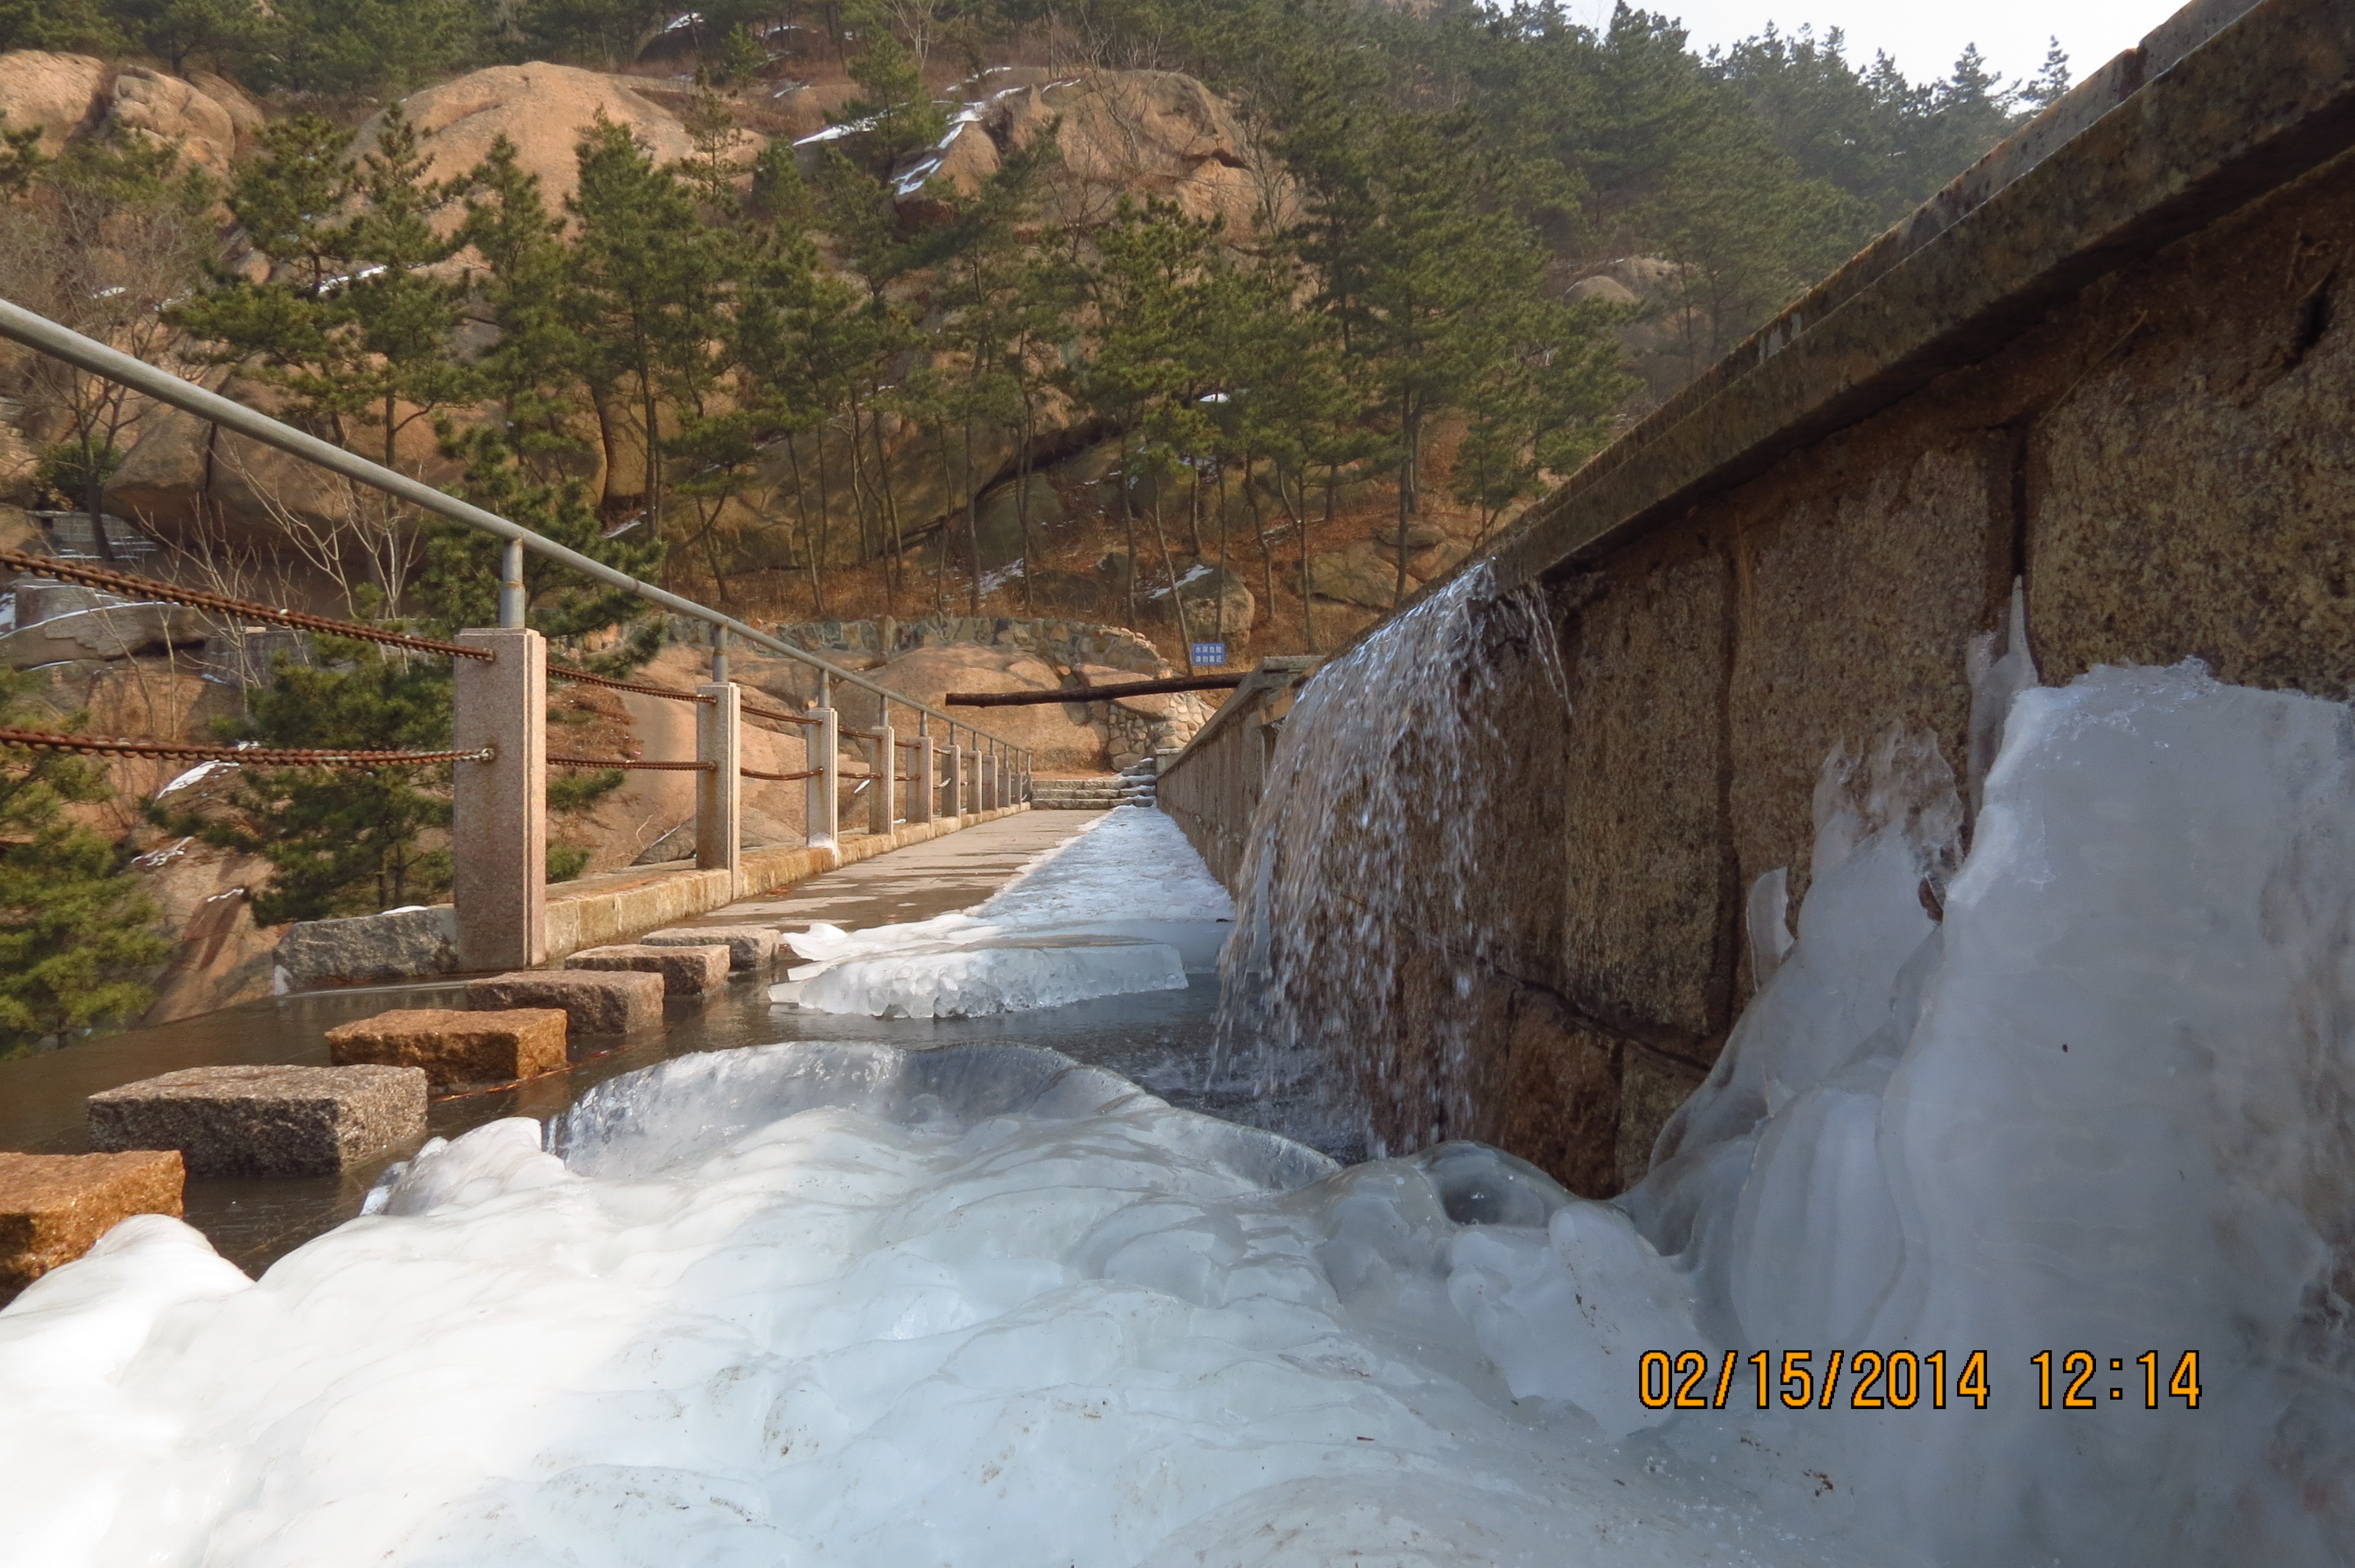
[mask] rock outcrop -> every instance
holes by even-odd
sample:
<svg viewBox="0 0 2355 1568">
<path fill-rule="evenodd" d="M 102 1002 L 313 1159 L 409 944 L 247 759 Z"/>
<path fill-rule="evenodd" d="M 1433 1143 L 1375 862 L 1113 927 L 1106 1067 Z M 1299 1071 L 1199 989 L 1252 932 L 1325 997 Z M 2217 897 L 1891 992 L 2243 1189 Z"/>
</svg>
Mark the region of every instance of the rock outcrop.
<svg viewBox="0 0 2355 1568">
<path fill-rule="evenodd" d="M 429 180 L 447 181 L 478 165 L 502 134 L 517 146 L 518 167 L 538 177 L 542 197 L 554 213 L 579 186 L 575 149 L 584 133 L 601 120 L 625 126 L 645 143 L 658 164 L 677 161 L 692 153 L 692 142 L 677 116 L 633 88 L 626 79 L 543 61 L 479 69 L 412 93 L 402 103 L 408 117 L 424 135 Z M 372 145 L 381 116 L 362 124 L 353 141 L 355 155 Z M 741 151 L 748 160 L 766 140 L 746 131 Z M 451 224 L 463 215 L 454 203 L 442 216 Z"/>
<path fill-rule="evenodd" d="M 1618 307 L 1626 313 L 1616 331 L 1630 367 L 1644 382 L 1646 394 L 1653 402 L 1663 401 L 1684 385 L 1709 362 L 1710 334 L 1693 308 L 1679 298 L 1686 270 L 1680 264 L 1653 256 L 1630 256 L 1604 262 L 1571 284 L 1565 294 L 1571 302 L 1597 302 Z"/>
<path fill-rule="evenodd" d="M 176 146 L 183 157 L 222 182 L 229 178 L 235 157 L 250 146 L 264 122 L 261 111 L 231 84 L 216 76 L 204 76 L 202 85 L 144 67 L 125 67 L 112 82 L 110 119 L 135 139 L 157 145 Z"/>
<path fill-rule="evenodd" d="M 92 57 L 22 49 L 0 55 L 0 112 L 5 112 L 8 128 L 18 129 L 37 125 L 43 130 L 38 151 L 53 157 L 75 136 L 95 127 L 102 113 L 102 91 L 110 70 L 104 62 Z"/>
<path fill-rule="evenodd" d="M 355 486 L 325 471 L 176 409 L 157 408 L 142 421 L 140 436 L 107 488 L 107 504 L 170 546 L 195 546 L 199 527 L 209 533 L 211 545 L 297 566 L 284 546 L 288 523 L 332 530 L 353 516 Z M 395 442 L 398 467 L 432 485 L 447 486 L 460 479 L 461 466 L 442 457 L 427 420 L 412 420 Z M 231 376 L 216 388 L 235 400 L 272 412 L 272 390 Z"/>
<path fill-rule="evenodd" d="M 1194 78 L 1168 70 L 1088 71 L 1068 79 L 1002 90 L 984 101 L 980 122 L 999 147 L 1025 146 L 1050 122 L 1058 123 L 1059 170 L 1051 185 L 1050 217 L 1064 223 L 1088 225 L 1110 217 L 1122 195 L 1168 199 L 1192 217 L 1222 217 L 1230 236 L 1245 237 L 1258 229 L 1264 207 L 1278 203 L 1283 193 L 1271 184 L 1272 162 L 1263 157 L 1228 103 Z"/>
<path fill-rule="evenodd" d="M 263 124 L 260 110 L 230 82 L 203 72 L 190 81 L 146 66 L 114 67 L 90 56 L 25 50 L 0 54 L 0 107 L 10 128 L 41 127 L 40 152 L 55 157 L 69 142 L 112 125 L 146 143 L 176 146 L 186 159 L 218 179 L 226 179 L 236 158 Z"/>
</svg>

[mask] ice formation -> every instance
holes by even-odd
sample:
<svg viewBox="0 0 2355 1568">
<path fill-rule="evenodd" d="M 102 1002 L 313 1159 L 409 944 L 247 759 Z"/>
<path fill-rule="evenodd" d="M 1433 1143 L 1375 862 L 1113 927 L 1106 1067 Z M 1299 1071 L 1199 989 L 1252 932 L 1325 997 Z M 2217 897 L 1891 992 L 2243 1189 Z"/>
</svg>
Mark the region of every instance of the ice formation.
<svg viewBox="0 0 2355 1568">
<path fill-rule="evenodd" d="M 772 992 L 773 999 L 821 1012 L 926 1018 L 1031 1011 L 1094 998 L 1185 987 L 1187 973 L 1211 969 L 1233 917 L 1232 903 L 1172 820 L 1155 810 L 1125 810 L 1109 814 L 1034 860 L 986 902 L 968 911 L 852 933 L 822 922 L 784 940 L 803 959 Z"/>
<path fill-rule="evenodd" d="M 1650 1178 L 1621 1203 L 1689 1277 L 1699 1330 L 1725 1347 L 1830 1349 L 1986 1351 L 1993 1389 L 1985 1411 L 1814 1409 L 1790 1416 L 1797 1434 L 1889 1529 L 1910 1529 L 1954 1563 L 2347 1563 L 2355 1553 L 2355 1406 L 2348 1279 L 2355 1277 L 2355 724 L 2343 705 L 2222 685 L 2192 663 L 2174 669 L 2099 669 L 2063 689 L 2027 688 L 2012 699 L 1966 862 L 1933 903 L 1962 819 L 1952 781 L 1928 744 L 1887 746 L 1855 789 L 1828 778 L 1796 943 L 1742 1018 L 1713 1075 L 1664 1130 Z M 2041 1409 L 2033 1355 L 2094 1357 L 2093 1409 Z M 2199 1407 L 2164 1391 L 2185 1350 L 2199 1351 Z M 2140 1355 L 2158 1354 L 2160 1409 L 2147 1409 Z"/>
<path fill-rule="evenodd" d="M 1115 1076 L 1032 1048 L 794 1045 L 687 1057 L 599 1087 L 543 1140 L 535 1123 L 499 1121 L 423 1152 L 387 1185 L 374 1213 L 303 1247 L 250 1286 L 176 1221 L 133 1220 L 0 1314 L 0 1491 L 12 1559 L 59 1568 L 145 1563 L 218 1565 L 955 1563 L 959 1568 L 1302 1563 L 1659 1565 L 1863 1562 L 1764 1516 L 1743 1495 L 1773 1465 L 1690 1470 L 1614 1449 L 1568 1404 L 1514 1402 L 1482 1353 L 1542 1363 L 1576 1308 L 1554 1298 L 1488 1303 L 1474 1336 L 1449 1299 L 1468 1272 L 1450 1254 L 1486 1235 L 1540 1246 L 1568 1199 L 1540 1173 L 1473 1148 L 1347 1171 L 1277 1137 L 1174 1109 Z M 1661 1271 L 1616 1212 L 1589 1204 L 1575 1228 L 1616 1227 L 1581 1254 L 1587 1290 L 1615 1291 L 1614 1270 Z"/>
</svg>

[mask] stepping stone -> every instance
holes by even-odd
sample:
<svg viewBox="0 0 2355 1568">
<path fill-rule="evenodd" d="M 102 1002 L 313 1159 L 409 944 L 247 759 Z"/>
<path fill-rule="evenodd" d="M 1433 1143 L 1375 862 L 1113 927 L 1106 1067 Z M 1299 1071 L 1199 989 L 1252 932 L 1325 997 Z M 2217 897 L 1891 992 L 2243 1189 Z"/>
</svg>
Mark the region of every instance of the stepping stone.
<svg viewBox="0 0 2355 1568">
<path fill-rule="evenodd" d="M 422 1068 L 435 1086 L 520 1080 L 566 1066 L 568 1014 L 553 1007 L 499 1010 L 398 1009 L 326 1031 L 331 1057 L 336 1065 L 378 1064 Z"/>
<path fill-rule="evenodd" d="M 88 1097 L 88 1123 L 91 1141 L 99 1150 L 178 1150 L 191 1175 L 330 1176 L 425 1136 L 428 1075 L 415 1067 L 379 1065 L 335 1066 L 245 1065 L 195 1068 L 172 1073 Z"/>
<path fill-rule="evenodd" d="M 564 959 L 568 971 L 634 971 L 660 976 L 667 994 L 675 996 L 696 996 L 726 983 L 731 964 L 731 949 L 722 945 L 677 946 L 623 944 L 587 948 Z"/>
<path fill-rule="evenodd" d="M 660 975 L 623 972 L 525 970 L 468 981 L 467 998 L 471 1010 L 547 1008 L 565 1012 L 570 1034 L 626 1034 L 660 1024 L 665 984 Z"/>
<path fill-rule="evenodd" d="M 774 927 L 750 925 L 668 928 L 648 934 L 638 940 L 640 946 L 688 947 L 724 945 L 730 948 L 732 967 L 738 971 L 763 969 L 773 965 L 780 935 Z"/>
<path fill-rule="evenodd" d="M 117 1223 L 133 1214 L 155 1213 L 178 1217 L 183 1213 L 184 1167 L 181 1155 L 173 1150 L 78 1155 L 39 1155 L 0 1151 L 0 1306 L 43 1274 L 81 1255 Z"/>
</svg>

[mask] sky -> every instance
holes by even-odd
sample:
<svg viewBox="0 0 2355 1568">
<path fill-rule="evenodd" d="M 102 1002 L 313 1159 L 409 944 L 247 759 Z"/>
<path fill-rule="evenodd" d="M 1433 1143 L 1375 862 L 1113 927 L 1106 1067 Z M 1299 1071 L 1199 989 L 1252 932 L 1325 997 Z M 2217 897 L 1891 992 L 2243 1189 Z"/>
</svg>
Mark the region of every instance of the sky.
<svg viewBox="0 0 2355 1568">
<path fill-rule="evenodd" d="M 1997 71 L 2007 78 L 2031 75 L 2041 67 L 2051 38 L 2057 36 L 2070 57 L 2073 80 L 2134 44 L 2178 8 L 2182 0 L 1972 0 L 1967 4 L 1925 0 L 1637 0 L 1643 8 L 1680 17 L 1698 50 L 1757 34 L 1771 21 L 1787 32 L 1811 23 L 1819 36 L 1834 26 L 1846 31 L 1849 58 L 1868 65 L 1878 49 L 1890 53 L 1906 76 L 1915 80 L 1945 75 L 1966 44 L 1976 42 Z M 1611 0 L 1574 0 L 1574 8 L 1585 21 L 1608 20 Z"/>
</svg>

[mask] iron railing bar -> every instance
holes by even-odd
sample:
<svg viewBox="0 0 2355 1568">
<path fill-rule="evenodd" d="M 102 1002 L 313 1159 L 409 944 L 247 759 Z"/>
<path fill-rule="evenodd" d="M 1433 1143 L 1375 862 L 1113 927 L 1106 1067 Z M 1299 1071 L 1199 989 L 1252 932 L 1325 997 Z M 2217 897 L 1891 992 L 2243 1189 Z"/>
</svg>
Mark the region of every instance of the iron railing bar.
<svg viewBox="0 0 2355 1568">
<path fill-rule="evenodd" d="M 633 577 L 512 522 L 181 378 L 0 298 L 0 334 L 200 418 L 460 524 L 504 539 L 648 601 L 734 633 L 754 645 L 798 662 L 886 699 L 948 721 L 947 715 L 701 604 Z"/>
</svg>

